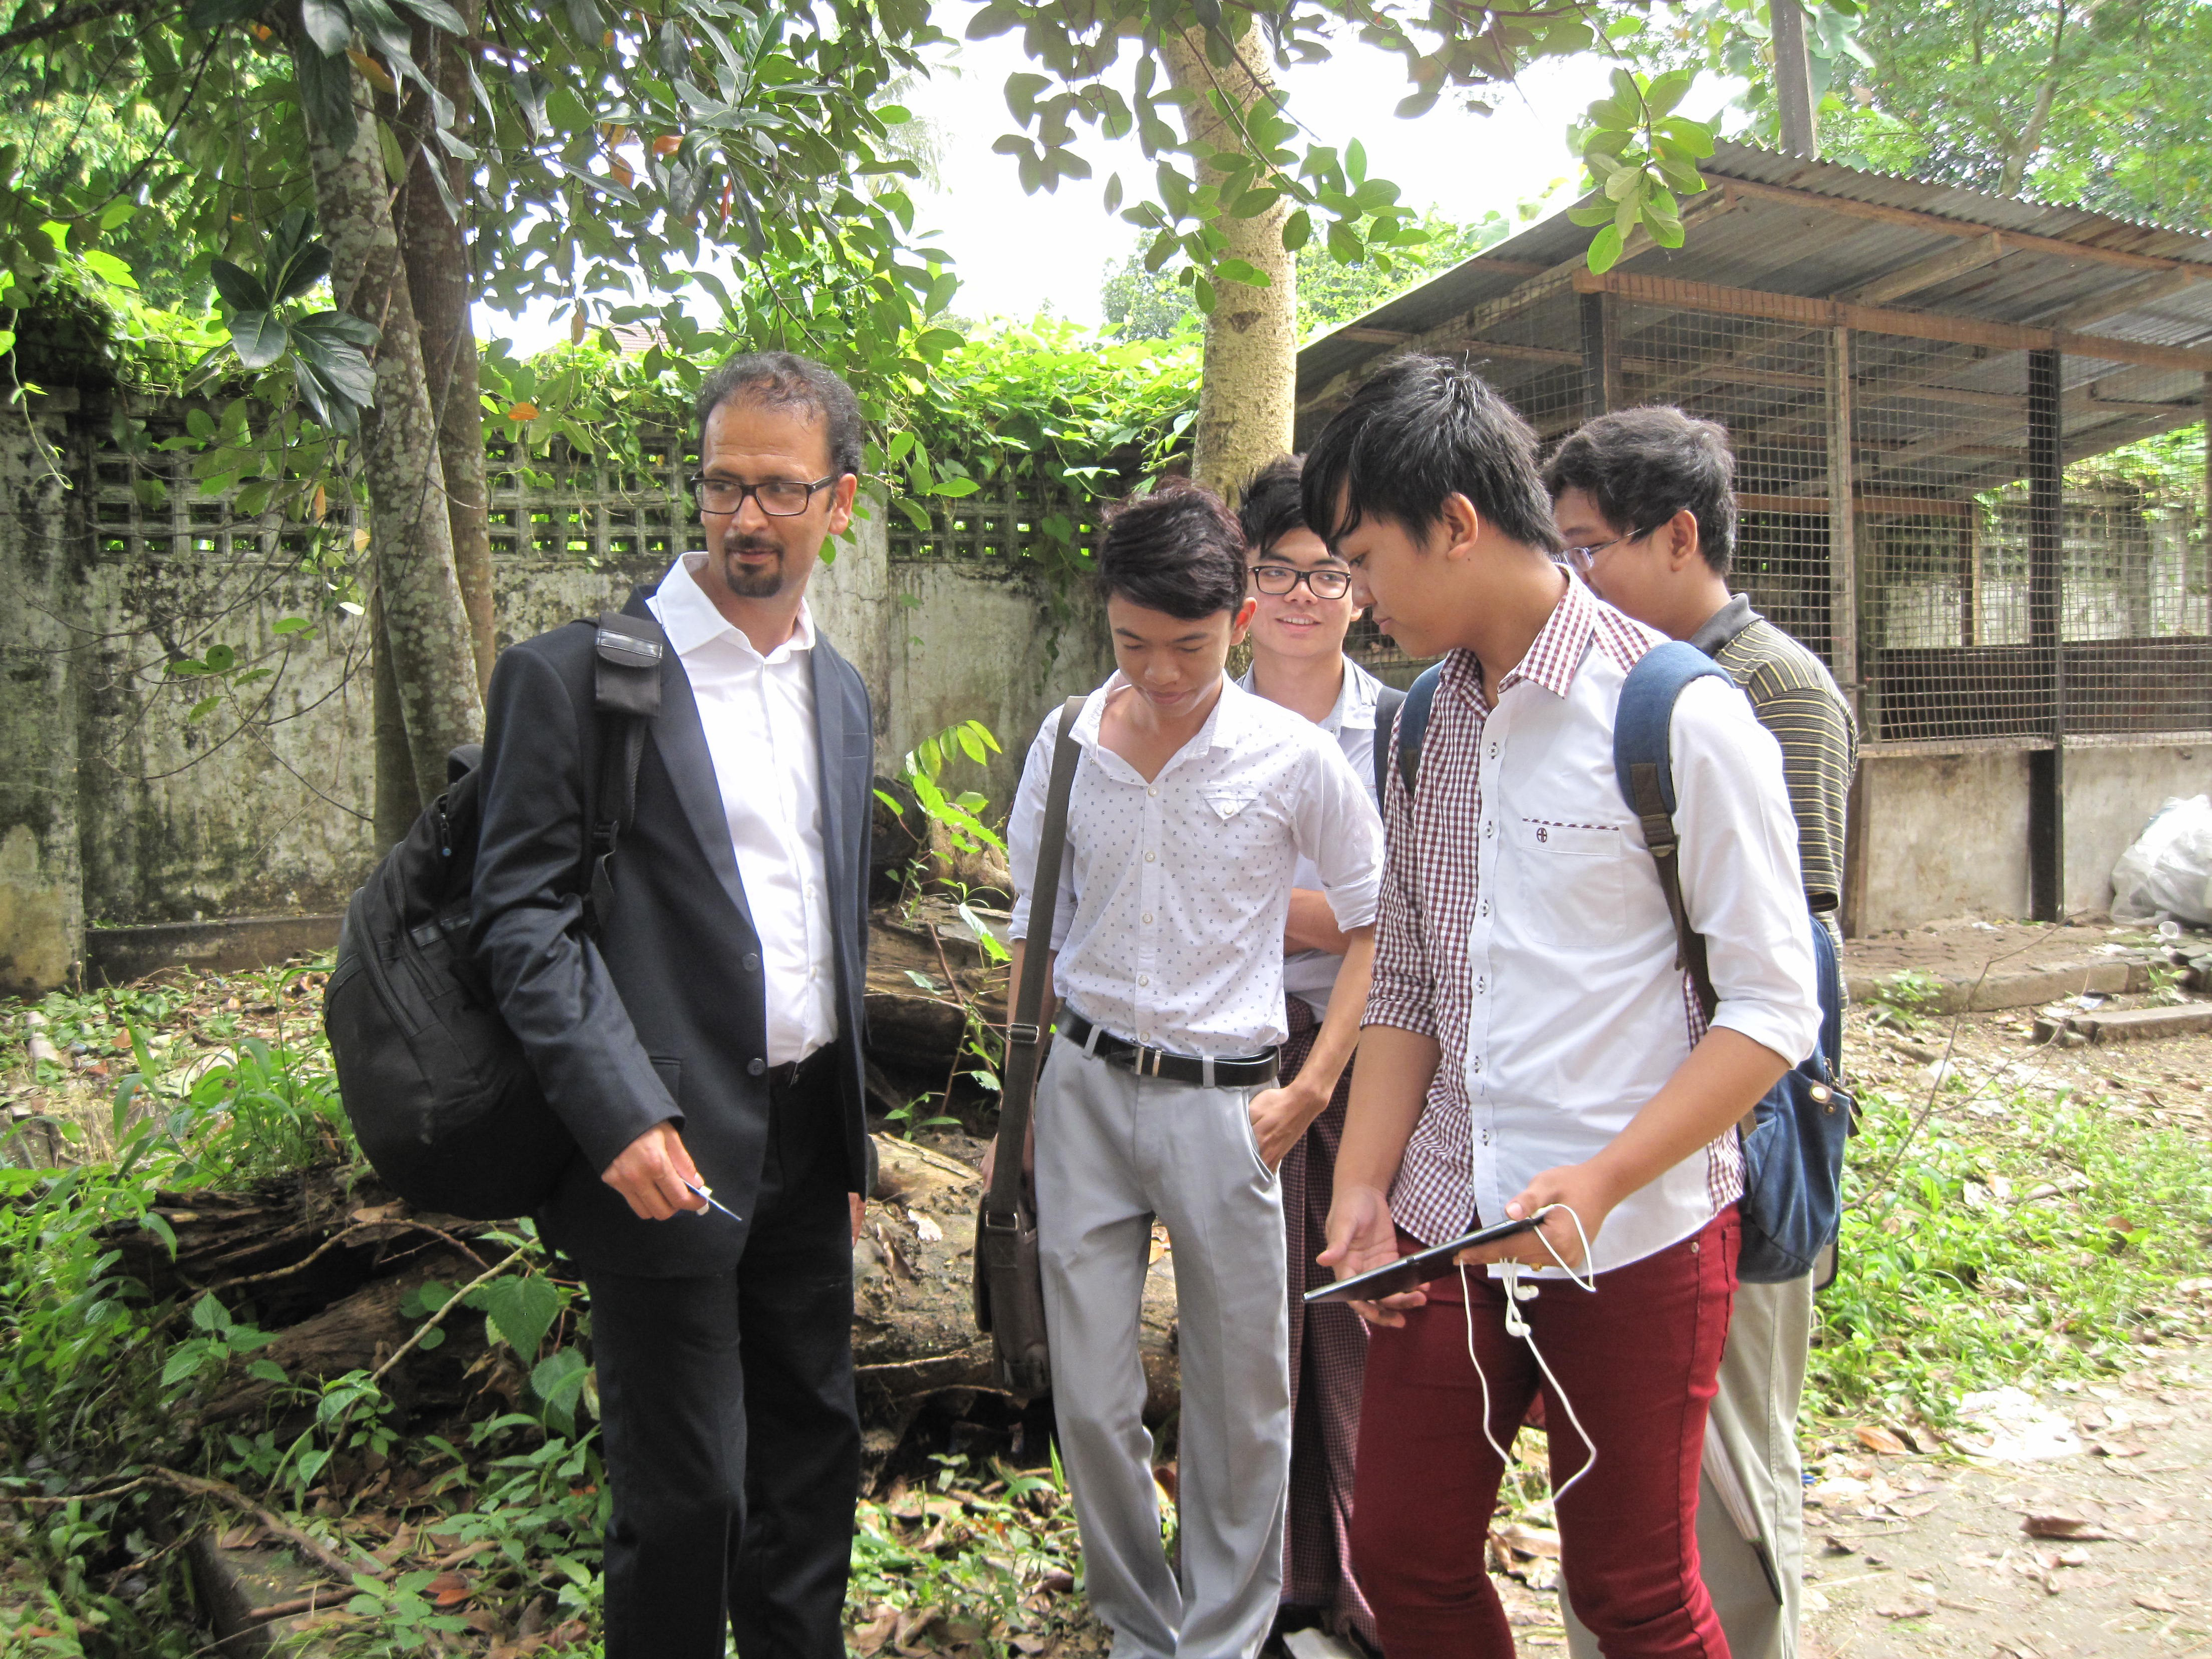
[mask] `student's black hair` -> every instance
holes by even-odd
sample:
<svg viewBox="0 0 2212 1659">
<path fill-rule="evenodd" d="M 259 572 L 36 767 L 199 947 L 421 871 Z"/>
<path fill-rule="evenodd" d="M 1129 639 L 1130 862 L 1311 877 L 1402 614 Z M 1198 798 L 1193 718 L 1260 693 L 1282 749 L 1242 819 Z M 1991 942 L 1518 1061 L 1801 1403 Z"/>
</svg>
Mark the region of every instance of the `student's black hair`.
<svg viewBox="0 0 2212 1659">
<path fill-rule="evenodd" d="M 1736 522 L 1734 459 L 1725 428 L 1668 405 L 1652 405 L 1610 413 L 1591 419 L 1563 441 L 1546 468 L 1544 480 L 1554 501 L 1569 489 L 1584 489 L 1613 526 L 1626 533 L 1648 533 L 1686 508 L 1697 519 L 1701 554 L 1714 572 L 1725 574 L 1730 568 Z"/>
<path fill-rule="evenodd" d="M 1439 522 L 1446 497 L 1458 493 L 1507 538 L 1551 552 L 1559 544 L 1537 465 L 1535 435 L 1524 420 L 1478 374 L 1437 357 L 1415 355 L 1399 359 L 1367 381 L 1325 428 L 1304 459 L 1303 503 L 1306 522 L 1333 546 L 1370 514 L 1395 520 L 1417 536 Z"/>
<path fill-rule="evenodd" d="M 1272 459 L 1258 471 L 1243 489 L 1237 513 L 1249 556 L 1256 558 L 1265 555 L 1286 535 L 1309 528 L 1302 498 L 1302 457 L 1285 455 Z"/>
<path fill-rule="evenodd" d="M 822 425 L 827 440 L 832 471 L 838 476 L 861 472 L 864 426 L 856 397 L 842 376 L 814 360 L 790 352 L 772 351 L 735 356 L 708 374 L 695 401 L 702 447 L 708 422 L 715 410 L 727 403 L 796 411 Z"/>
<path fill-rule="evenodd" d="M 1187 482 L 1170 481 L 1152 494 L 1126 502 L 1109 514 L 1097 557 L 1097 578 L 1103 597 L 1120 596 L 1133 605 L 1186 621 L 1241 609 L 1245 595 L 1244 538 L 1237 519 L 1212 492 Z"/>
</svg>

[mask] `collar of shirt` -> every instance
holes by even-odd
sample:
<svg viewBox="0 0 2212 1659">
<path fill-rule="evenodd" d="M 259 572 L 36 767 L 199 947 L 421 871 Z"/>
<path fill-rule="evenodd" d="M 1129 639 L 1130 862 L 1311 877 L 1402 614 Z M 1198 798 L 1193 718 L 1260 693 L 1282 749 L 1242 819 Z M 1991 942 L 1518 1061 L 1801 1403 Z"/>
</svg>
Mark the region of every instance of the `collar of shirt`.
<svg viewBox="0 0 2212 1659">
<path fill-rule="evenodd" d="M 1752 607 L 1748 594 L 1736 594 L 1690 636 L 1689 642 L 1709 655 L 1714 654 L 1751 624 L 1762 618 Z"/>
<path fill-rule="evenodd" d="M 1561 699 L 1566 697 L 1606 608 L 1578 580 L 1569 574 L 1562 597 L 1519 662 L 1496 682 L 1496 700 L 1522 682 L 1536 684 Z M 1496 702 L 1483 695 L 1481 665 L 1473 652 L 1462 647 L 1448 654 L 1438 688 L 1468 702 L 1485 718 L 1495 710 Z"/>
<path fill-rule="evenodd" d="M 728 636 L 743 652 L 759 656 L 748 636 L 726 620 L 699 585 L 695 573 L 704 567 L 707 554 L 696 551 L 683 554 L 673 562 L 658 586 L 654 608 L 670 643 L 679 657 L 689 656 L 712 642 Z M 811 648 L 816 638 L 809 607 L 803 598 L 791 635 L 761 659 L 768 665 L 775 665 Z"/>
<path fill-rule="evenodd" d="M 1220 694 L 1198 732 L 1170 758 L 1152 782 L 1158 783 L 1185 762 L 1205 756 L 1214 748 L 1234 746 L 1249 728 L 1249 708 L 1255 696 L 1224 676 Z M 1133 682 L 1118 667 L 1106 683 L 1086 699 L 1073 735 L 1097 763 L 1142 781 L 1128 762 L 1099 741 L 1103 713 L 1111 696 L 1125 688 L 1133 689 Z"/>
<path fill-rule="evenodd" d="M 1336 736 L 1346 730 L 1375 730 L 1377 695 L 1383 683 L 1346 656 L 1342 659 L 1344 672 L 1339 696 L 1330 713 L 1318 722 L 1321 728 Z M 1255 696 L 1258 696 L 1255 684 L 1256 664 L 1231 683 L 1238 689 Z"/>
</svg>

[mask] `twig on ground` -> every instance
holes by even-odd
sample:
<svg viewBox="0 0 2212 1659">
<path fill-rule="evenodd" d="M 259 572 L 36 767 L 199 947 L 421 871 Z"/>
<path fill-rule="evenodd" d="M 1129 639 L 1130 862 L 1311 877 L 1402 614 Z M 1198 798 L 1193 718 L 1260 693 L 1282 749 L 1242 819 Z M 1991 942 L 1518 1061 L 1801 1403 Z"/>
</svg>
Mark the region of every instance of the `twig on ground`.
<svg viewBox="0 0 2212 1659">
<path fill-rule="evenodd" d="M 157 1466 L 149 1470 L 149 1477 L 186 1495 L 211 1498 L 252 1517 L 270 1533 L 286 1540 L 319 1566 L 345 1583 L 358 1574 L 383 1577 L 380 1562 L 366 1567 L 349 1562 L 303 1529 L 279 1516 L 227 1482 L 185 1474 Z"/>
<path fill-rule="evenodd" d="M 494 1267 L 489 1268 L 449 1297 L 412 1335 L 370 1376 L 371 1385 L 380 1385 L 384 1376 L 433 1329 L 440 1326 L 448 1313 L 461 1304 L 470 1292 L 496 1277 L 526 1255 L 529 1246 L 520 1247 Z"/>
</svg>

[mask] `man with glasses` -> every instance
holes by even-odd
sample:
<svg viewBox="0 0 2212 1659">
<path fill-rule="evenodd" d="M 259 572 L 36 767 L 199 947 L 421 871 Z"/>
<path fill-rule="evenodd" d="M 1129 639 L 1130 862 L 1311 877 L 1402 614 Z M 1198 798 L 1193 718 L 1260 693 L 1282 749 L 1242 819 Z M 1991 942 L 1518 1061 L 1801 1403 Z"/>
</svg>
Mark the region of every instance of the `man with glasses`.
<svg viewBox="0 0 2212 1659">
<path fill-rule="evenodd" d="M 873 725 L 862 680 L 816 630 L 805 596 L 823 542 L 848 526 L 861 463 L 861 416 L 849 387 L 818 363 L 775 352 L 737 358 L 709 376 L 700 394 L 700 473 L 691 481 L 708 545 L 682 556 L 625 613 L 660 624 L 660 706 L 636 764 L 635 817 L 613 859 L 614 902 L 592 933 L 580 924 L 586 820 L 603 766 L 592 699 L 595 629 L 566 628 L 513 647 L 499 659 L 489 699 L 474 938 L 501 1006 L 579 1150 L 538 1224 L 586 1282 L 612 1510 L 606 1538 L 605 1650 L 611 1659 L 722 1659 L 731 1636 L 747 1659 L 838 1659 L 860 1450 L 850 1353 L 851 1264 L 866 1160 L 860 1050 Z"/>
<path fill-rule="evenodd" d="M 1352 1571 L 1350 1549 L 1353 1476 L 1367 1335 L 1357 1314 L 1340 1303 L 1305 1306 L 1303 1295 L 1333 1278 L 1315 1261 L 1325 1241 L 1327 1214 L 1351 1084 L 1349 1062 L 1358 1031 L 1347 1024 L 1334 1044 L 1323 1034 L 1334 995 L 1364 1002 L 1365 979 L 1346 968 L 1351 937 L 1337 927 L 1314 860 L 1301 857 L 1293 877 L 1283 966 L 1288 1036 L 1283 1045 L 1282 1079 L 1334 1078 L 1335 1085 L 1283 1126 L 1296 1136 L 1281 1164 L 1290 1322 L 1288 1346 L 1292 1431 L 1280 1630 L 1316 1624 L 1378 1651 L 1375 1620 Z M 1263 468 L 1244 489 L 1239 507 L 1255 606 L 1248 637 L 1253 659 L 1239 686 L 1304 716 L 1334 738 L 1366 790 L 1373 790 L 1375 746 L 1401 696 L 1344 653 L 1346 633 L 1358 614 L 1350 569 L 1305 524 L 1300 498 L 1300 461 L 1283 456 Z"/>
<path fill-rule="evenodd" d="M 1568 561 L 1601 598 L 1637 619 L 1712 655 L 1748 695 L 1755 715 L 1781 745 L 1807 902 L 1838 939 L 1846 797 L 1855 763 L 1856 732 L 1849 708 L 1821 660 L 1728 589 L 1735 526 L 1733 458 L 1723 428 L 1657 405 L 1609 414 L 1589 422 L 1564 441 L 1545 472 Z M 1795 1426 L 1809 1352 L 1814 1275 L 1789 1283 L 1740 1285 L 1711 1412 L 1698 1522 L 1703 1575 L 1735 1659 L 1795 1659 L 1802 1563 L 1802 1462 Z M 1598 1645 L 1568 1610 L 1569 1645 L 1579 1659 L 1595 1659 Z M 1753 1518 L 1759 1541 L 1747 1541 L 1730 1513 L 1730 1498 Z"/>
</svg>

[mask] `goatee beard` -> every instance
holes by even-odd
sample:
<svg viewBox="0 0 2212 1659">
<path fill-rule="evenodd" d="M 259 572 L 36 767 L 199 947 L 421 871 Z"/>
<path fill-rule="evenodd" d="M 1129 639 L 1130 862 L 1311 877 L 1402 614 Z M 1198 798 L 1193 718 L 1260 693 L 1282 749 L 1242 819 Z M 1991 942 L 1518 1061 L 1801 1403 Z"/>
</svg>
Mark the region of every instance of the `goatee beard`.
<svg viewBox="0 0 2212 1659">
<path fill-rule="evenodd" d="M 722 552 L 720 574 L 726 586 L 735 597 L 771 599 L 780 593 L 783 581 L 783 560 L 780 547 L 748 541 L 726 544 Z M 750 568 L 737 562 L 737 556 L 750 553 L 770 555 L 774 562 L 764 567 Z"/>
</svg>

